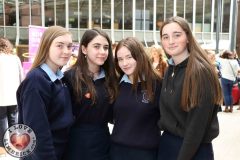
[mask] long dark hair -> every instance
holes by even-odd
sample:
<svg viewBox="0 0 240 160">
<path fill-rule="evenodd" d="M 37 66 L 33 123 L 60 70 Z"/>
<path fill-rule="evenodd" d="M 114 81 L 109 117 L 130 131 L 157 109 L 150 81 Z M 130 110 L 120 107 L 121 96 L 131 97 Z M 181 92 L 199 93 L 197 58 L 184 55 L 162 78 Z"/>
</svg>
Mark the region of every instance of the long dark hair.
<svg viewBox="0 0 240 160">
<path fill-rule="evenodd" d="M 111 41 L 109 37 L 104 31 L 97 29 L 86 30 L 81 39 L 78 55 L 78 57 L 76 62 L 71 68 L 72 74 L 71 83 L 72 81 L 74 95 L 80 100 L 81 99 L 83 95 L 82 91 L 83 87 L 86 87 L 88 91 L 91 95 L 91 98 L 94 104 L 96 101 L 96 91 L 90 75 L 91 75 L 91 73 L 88 68 L 88 63 L 82 51 L 82 46 L 87 47 L 90 42 L 97 36 L 100 35 L 106 38 L 108 42 L 109 46 L 108 51 L 109 53 L 107 58 L 105 62 L 101 67 L 104 69 L 105 73 L 105 86 L 107 89 L 109 96 L 110 103 L 111 103 L 115 100 L 117 92 L 117 78 L 115 70 L 114 62 L 113 57 L 111 45 Z"/>
<path fill-rule="evenodd" d="M 166 25 L 170 23 L 176 23 L 183 29 L 187 36 L 187 38 L 189 42 L 187 47 L 188 51 L 190 54 L 185 74 L 182 93 L 181 101 L 181 105 L 183 109 L 183 110 L 188 111 L 192 108 L 196 107 L 200 102 L 202 98 L 206 96 L 206 92 L 210 92 L 210 97 L 207 98 L 211 100 L 210 101 L 209 103 L 216 104 L 220 105 L 222 101 L 222 93 L 217 74 L 216 74 L 214 66 L 211 63 L 208 57 L 207 58 L 207 53 L 202 49 L 193 36 L 193 35 L 187 21 L 184 19 L 180 17 L 176 16 L 177 17 L 172 17 L 166 20 L 161 27 L 160 36 L 162 36 L 162 30 L 165 26 Z M 210 87 L 211 88 L 207 88 L 203 86 L 206 85 Z"/>
</svg>

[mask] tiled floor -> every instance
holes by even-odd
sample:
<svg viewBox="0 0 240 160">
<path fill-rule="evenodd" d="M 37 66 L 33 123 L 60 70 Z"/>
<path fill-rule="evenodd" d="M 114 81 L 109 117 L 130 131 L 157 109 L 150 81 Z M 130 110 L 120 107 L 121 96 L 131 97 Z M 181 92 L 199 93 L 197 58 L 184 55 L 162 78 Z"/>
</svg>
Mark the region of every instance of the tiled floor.
<svg viewBox="0 0 240 160">
<path fill-rule="evenodd" d="M 9 155 L 3 155 L 5 156 L 0 156 L 0 160 L 18 160 L 18 158 L 15 158 Z"/>
<path fill-rule="evenodd" d="M 235 109 L 237 109 L 237 105 L 236 107 L 235 105 L 233 113 L 229 113 L 221 112 L 218 113 L 220 129 L 220 133 L 218 137 L 213 141 L 213 146 L 214 150 L 215 160 L 238 160 L 240 156 L 240 111 Z"/>
<path fill-rule="evenodd" d="M 213 140 L 213 146 L 214 150 L 215 160 L 238 160 L 240 156 L 240 111 L 235 109 L 238 107 L 236 106 L 235 105 L 233 113 L 229 113 L 221 112 L 218 113 L 220 129 L 220 133 L 218 137 L 217 138 Z M 17 159 L 10 156 L 3 156 L 5 157 L 0 157 L 0 160 L 17 160 Z M 110 125 L 110 128 L 112 128 L 112 125 Z"/>
</svg>

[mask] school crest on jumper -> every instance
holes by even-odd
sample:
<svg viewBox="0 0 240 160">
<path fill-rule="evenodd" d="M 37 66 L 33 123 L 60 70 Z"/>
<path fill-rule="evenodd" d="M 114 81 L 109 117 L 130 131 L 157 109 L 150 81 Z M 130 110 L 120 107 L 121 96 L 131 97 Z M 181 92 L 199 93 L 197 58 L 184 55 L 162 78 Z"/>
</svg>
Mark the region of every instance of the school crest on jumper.
<svg viewBox="0 0 240 160">
<path fill-rule="evenodd" d="M 149 103 L 149 96 L 147 95 L 147 91 L 145 90 L 143 90 L 141 91 L 142 95 L 142 102 L 145 103 Z"/>
</svg>

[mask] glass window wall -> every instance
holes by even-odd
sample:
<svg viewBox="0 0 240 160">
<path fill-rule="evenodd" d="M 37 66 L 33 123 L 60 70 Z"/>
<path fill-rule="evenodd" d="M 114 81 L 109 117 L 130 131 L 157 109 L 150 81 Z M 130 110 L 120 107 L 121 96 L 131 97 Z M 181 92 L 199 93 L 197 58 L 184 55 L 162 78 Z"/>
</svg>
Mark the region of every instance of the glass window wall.
<svg viewBox="0 0 240 160">
<path fill-rule="evenodd" d="M 41 13 L 41 0 L 31 0 L 31 25 L 35 25 L 42 26 Z"/>
<path fill-rule="evenodd" d="M 156 21 L 157 25 L 156 23 L 157 27 L 156 25 L 157 30 L 160 30 L 162 24 L 164 20 L 164 0 L 157 0 L 157 4 L 155 5 L 157 5 L 156 12 L 156 19 L 157 23 Z"/>
<path fill-rule="evenodd" d="M 3 7 L 2 12 L 4 9 L 5 14 L 5 25 L 8 26 L 16 26 L 16 9 L 15 2 L 14 0 L 11 0 L 7 1 L 2 1 L 1 3 L 5 2 L 4 3 L 4 8 Z M 2 17 L 3 19 L 3 16 Z"/>
<path fill-rule="evenodd" d="M 114 35 L 115 39 L 119 40 L 125 35 L 129 36 L 136 35 L 141 41 L 145 36 L 145 39 L 151 41 L 158 36 L 159 30 L 164 19 L 173 16 L 174 13 L 179 16 L 186 18 L 192 27 L 194 26 L 195 35 L 199 35 L 202 33 L 207 34 L 200 38 L 209 38 L 211 33 L 211 40 L 215 38 L 217 15 L 217 0 L 210 1 L 206 0 L 196 0 L 196 10 L 193 11 L 193 0 L 176 0 L 176 11 L 174 11 L 174 1 L 162 0 L 146 0 L 142 1 L 134 0 L 85 0 L 18 0 L 19 4 L 19 29 L 16 20 L 16 6 L 17 1 L 13 0 L 0 0 L 0 36 L 5 36 L 13 38 L 17 38 L 16 42 L 27 42 L 27 26 L 30 25 L 46 26 L 59 25 L 70 28 L 70 31 L 77 31 L 80 36 L 80 31 L 81 31 L 91 27 L 98 27 L 104 29 L 109 33 L 111 28 L 111 19 L 114 19 L 114 31 L 111 30 L 112 35 Z M 222 19 L 220 34 L 229 36 L 231 0 L 222 0 L 222 11 L 221 15 Z M 114 18 L 111 17 L 111 2 L 114 2 Z M 153 11 L 155 1 L 156 3 L 156 16 Z M 136 30 L 132 32 L 133 26 L 133 20 L 135 25 Z M 42 11 L 41 5 L 44 5 L 44 13 L 41 13 Z M 156 25 L 157 32 L 153 31 L 154 25 Z M 89 6 L 91 6 L 91 13 L 89 10 Z M 135 19 L 133 19 L 133 12 L 135 15 Z M 45 19 L 41 19 L 43 14 Z M 132 11 L 134 7 L 136 10 Z M 193 23 L 193 17 L 195 18 Z M 17 36 L 16 34 L 21 34 Z M 228 36 L 224 38 L 229 38 Z"/>
<path fill-rule="evenodd" d="M 29 2 L 28 0 L 24 0 L 20 2 L 19 5 L 19 15 L 20 21 L 19 23 L 21 23 L 18 25 L 26 27 L 30 24 L 30 13 Z"/>
<path fill-rule="evenodd" d="M 69 23 L 68 21 L 69 25 L 69 28 L 77 28 L 81 25 L 79 25 L 78 17 L 80 17 L 80 13 L 78 9 L 79 8 L 79 4 L 78 1 L 74 0 L 69 0 Z"/>
<path fill-rule="evenodd" d="M 45 16 L 45 26 L 47 27 L 55 25 L 55 17 L 54 13 L 55 9 L 54 4 L 55 4 L 55 0 L 54 1 L 52 0 L 47 0 L 44 2 Z"/>
<path fill-rule="evenodd" d="M 66 13 L 65 4 L 65 0 L 56 0 L 56 25 L 62 26 L 65 27 L 66 25 Z"/>
<path fill-rule="evenodd" d="M 185 0 L 177 0 L 177 5 L 176 3 L 177 8 L 176 15 L 181 17 L 185 17 L 184 10 L 184 8 L 186 4 L 185 5 Z"/>
<path fill-rule="evenodd" d="M 79 10 L 80 14 L 80 23 L 79 21 L 80 25 L 80 28 L 88 28 L 88 23 L 89 25 L 88 21 L 89 9 L 89 1 L 84 0 L 80 0 L 80 12 Z"/>
</svg>

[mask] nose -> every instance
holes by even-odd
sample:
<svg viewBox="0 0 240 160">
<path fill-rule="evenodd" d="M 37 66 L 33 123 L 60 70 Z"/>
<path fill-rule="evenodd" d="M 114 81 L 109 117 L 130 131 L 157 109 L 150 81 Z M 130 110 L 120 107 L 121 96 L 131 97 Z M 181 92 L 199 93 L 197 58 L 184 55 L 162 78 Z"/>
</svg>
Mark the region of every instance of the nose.
<svg viewBox="0 0 240 160">
<path fill-rule="evenodd" d="M 174 43 L 174 38 L 170 36 L 169 38 L 169 42 L 170 44 Z"/>
<path fill-rule="evenodd" d="M 103 48 L 105 47 L 100 47 L 100 53 L 105 54 L 106 53 L 106 49 Z"/>
<path fill-rule="evenodd" d="M 69 48 L 68 46 L 64 46 L 64 49 L 63 50 L 65 54 L 71 54 L 72 52 L 71 47 Z"/>
<path fill-rule="evenodd" d="M 126 59 L 123 59 L 123 63 L 122 61 L 124 67 L 125 66 L 128 64 L 128 63 Z"/>
</svg>

